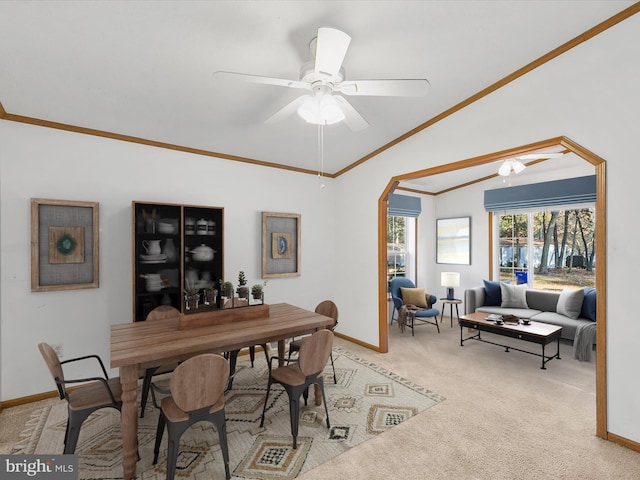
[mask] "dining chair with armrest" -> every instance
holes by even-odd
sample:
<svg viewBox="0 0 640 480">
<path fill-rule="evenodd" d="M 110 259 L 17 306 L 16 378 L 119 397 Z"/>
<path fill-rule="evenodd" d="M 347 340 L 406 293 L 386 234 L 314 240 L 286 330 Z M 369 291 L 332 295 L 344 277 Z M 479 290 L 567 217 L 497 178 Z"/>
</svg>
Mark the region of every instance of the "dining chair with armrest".
<svg viewBox="0 0 640 480">
<path fill-rule="evenodd" d="M 272 356 L 269 363 L 269 376 L 267 389 L 260 426 L 263 426 L 270 391 L 272 383 L 278 383 L 283 386 L 289 397 L 291 430 L 293 438 L 293 448 L 297 449 L 297 441 L 299 421 L 299 406 L 300 396 L 303 395 L 306 406 L 308 397 L 308 389 L 310 385 L 317 384 L 321 391 L 325 408 L 327 428 L 331 428 L 324 389 L 323 372 L 330 355 L 333 343 L 333 333 L 327 329 L 317 331 L 313 335 L 305 337 L 300 347 L 299 355 L 295 362 L 288 359 Z M 278 360 L 289 364 L 276 368 L 272 368 L 273 360 Z"/>
<path fill-rule="evenodd" d="M 410 324 L 406 324 L 412 331 L 412 337 L 414 333 L 416 321 L 430 324 L 434 324 L 437 328 L 438 333 L 440 333 L 437 317 L 441 311 L 432 307 L 437 301 L 437 296 L 424 293 L 424 289 L 417 289 L 413 281 L 405 277 L 394 277 L 390 283 L 390 291 L 394 305 L 394 309 L 400 313 L 401 308 L 405 305 L 411 304 L 417 307 L 410 317 Z M 404 292 L 415 294 L 416 298 L 414 299 L 403 298 L 403 289 L 409 289 Z M 428 320 L 433 318 L 435 321 Z"/>
<path fill-rule="evenodd" d="M 122 391 L 119 377 L 109 378 L 101 358 L 97 355 L 90 355 L 61 361 L 53 348 L 48 343 L 39 343 L 38 348 L 54 379 L 60 398 L 67 401 L 68 409 L 68 416 L 64 442 L 64 454 L 74 454 L 81 427 L 84 421 L 91 413 L 103 408 L 113 408 L 121 411 L 122 404 L 121 397 Z M 93 377 L 73 379 L 66 379 L 64 373 L 62 365 L 95 358 L 100 366 L 102 375 Z M 66 385 L 79 383 L 83 384 L 68 390 Z"/>
<path fill-rule="evenodd" d="M 338 317 L 339 315 L 337 306 L 332 300 L 326 300 L 318 304 L 314 312 L 334 319 L 335 323 L 330 329 L 333 333 L 338 324 Z M 298 352 L 303 341 L 304 341 L 305 337 L 292 340 L 289 344 L 289 350 L 288 357 L 291 358 L 292 353 Z M 333 371 L 334 383 L 337 384 L 337 380 L 332 352 L 330 358 Z"/>
<path fill-rule="evenodd" d="M 203 421 L 211 422 L 217 430 L 224 463 L 226 479 L 230 479 L 229 457 L 226 428 L 224 392 L 229 375 L 229 363 L 222 355 L 205 353 L 190 358 L 181 363 L 174 371 L 170 379 L 170 395 L 162 399 L 155 444 L 153 464 L 157 463 L 161 440 L 166 426 L 168 433 L 167 471 L 165 479 L 170 480 L 174 478 L 176 468 L 180 439 L 183 434 L 191 425 Z"/>
</svg>

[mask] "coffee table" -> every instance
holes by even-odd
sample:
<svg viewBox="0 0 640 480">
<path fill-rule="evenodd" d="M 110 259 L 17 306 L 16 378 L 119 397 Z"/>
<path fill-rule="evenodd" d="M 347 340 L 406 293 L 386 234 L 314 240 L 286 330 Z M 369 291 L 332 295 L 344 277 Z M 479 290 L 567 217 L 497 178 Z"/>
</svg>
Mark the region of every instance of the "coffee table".
<svg viewBox="0 0 640 480">
<path fill-rule="evenodd" d="M 542 364 L 541 369 L 546 369 L 546 363 L 555 358 L 560 359 L 560 340 L 562 327 L 532 321 L 529 325 L 519 324 L 506 324 L 498 325 L 493 321 L 487 320 L 489 314 L 485 312 L 476 312 L 459 317 L 460 330 L 460 345 L 464 347 L 464 342 L 468 340 L 475 340 L 499 346 L 504 347 L 506 352 L 514 350 L 542 357 Z M 541 345 L 542 350 L 541 354 L 508 346 L 481 338 L 481 332 L 487 332 L 502 336 L 513 338 Z M 550 356 L 545 356 L 545 346 L 554 341 L 557 341 L 557 353 Z M 475 329 L 477 333 L 466 338 L 463 338 L 463 331 L 465 327 L 471 329 Z"/>
</svg>

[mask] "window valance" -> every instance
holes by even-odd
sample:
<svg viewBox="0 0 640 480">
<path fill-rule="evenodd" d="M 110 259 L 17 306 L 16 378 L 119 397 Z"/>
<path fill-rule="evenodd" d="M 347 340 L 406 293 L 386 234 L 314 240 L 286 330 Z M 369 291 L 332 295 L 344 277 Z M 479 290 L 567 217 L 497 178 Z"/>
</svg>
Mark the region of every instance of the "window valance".
<svg viewBox="0 0 640 480">
<path fill-rule="evenodd" d="M 592 203 L 596 201 L 597 194 L 596 176 L 594 175 L 519 186 L 484 191 L 484 205 L 486 211 L 500 211 L 577 204 Z"/>
<path fill-rule="evenodd" d="M 389 194 L 388 201 L 388 216 L 417 217 L 421 214 L 421 199 L 417 197 L 395 194 Z"/>
</svg>

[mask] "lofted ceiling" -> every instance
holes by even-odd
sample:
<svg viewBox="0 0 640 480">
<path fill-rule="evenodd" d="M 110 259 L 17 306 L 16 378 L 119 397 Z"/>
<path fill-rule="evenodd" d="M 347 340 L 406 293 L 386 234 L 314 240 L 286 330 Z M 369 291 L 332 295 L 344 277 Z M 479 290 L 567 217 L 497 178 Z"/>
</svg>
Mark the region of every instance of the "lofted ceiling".
<svg viewBox="0 0 640 480">
<path fill-rule="evenodd" d="M 301 92 L 277 86 L 221 81 L 212 76 L 218 69 L 297 80 L 302 63 L 312 60 L 309 45 L 321 25 L 340 29 L 353 37 L 344 61 L 347 79 L 427 78 L 431 85 L 430 92 L 423 98 L 349 96 L 349 101 L 371 125 L 355 133 L 342 124 L 324 127 L 324 170 L 328 175 L 341 174 L 374 152 L 635 3 L 615 0 L 523 1 L 131 1 L 5 1 L 0 2 L 0 115 L 7 120 L 47 122 L 135 138 L 226 157 L 309 171 L 318 170 L 318 128 L 295 115 L 269 126 L 263 122 Z M 495 172 L 496 164 L 459 171 L 439 178 L 438 185 L 414 181 L 406 186 L 434 192 Z"/>
</svg>

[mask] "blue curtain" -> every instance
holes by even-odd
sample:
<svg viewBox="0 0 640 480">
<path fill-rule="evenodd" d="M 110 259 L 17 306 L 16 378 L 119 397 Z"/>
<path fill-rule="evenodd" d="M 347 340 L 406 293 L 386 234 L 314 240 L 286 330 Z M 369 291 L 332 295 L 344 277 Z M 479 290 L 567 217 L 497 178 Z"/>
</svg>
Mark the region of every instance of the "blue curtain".
<svg viewBox="0 0 640 480">
<path fill-rule="evenodd" d="M 596 199 L 596 175 L 546 182 L 484 191 L 484 205 L 486 211 L 499 211 L 547 207 L 551 206 L 570 205 L 585 203 L 594 203 Z"/>
</svg>

